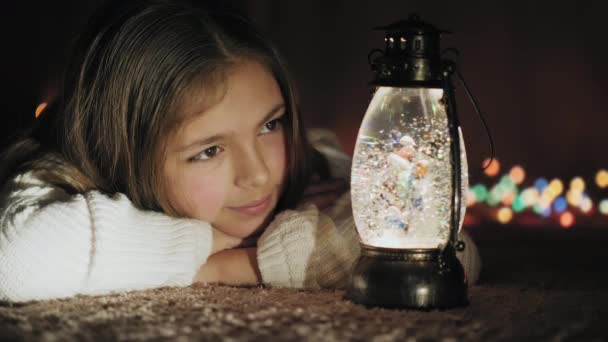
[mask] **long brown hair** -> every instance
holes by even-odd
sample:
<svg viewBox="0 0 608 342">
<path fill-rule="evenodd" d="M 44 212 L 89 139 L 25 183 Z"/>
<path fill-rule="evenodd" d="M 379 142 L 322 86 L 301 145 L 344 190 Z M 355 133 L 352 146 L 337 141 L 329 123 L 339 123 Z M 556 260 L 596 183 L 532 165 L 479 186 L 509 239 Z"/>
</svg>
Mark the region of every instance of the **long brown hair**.
<svg viewBox="0 0 608 342">
<path fill-rule="evenodd" d="M 95 13 L 78 40 L 65 74 L 62 95 L 51 110 L 46 111 L 32 129 L 3 153 L 4 170 L 0 170 L 1 181 L 20 171 L 33 170 L 39 177 L 74 193 L 96 190 L 109 194 L 120 192 L 126 194 L 136 206 L 143 209 L 160 210 L 173 214 L 162 187 L 161 176 L 166 139 L 186 118 L 179 114 L 179 105 L 191 87 L 203 85 L 210 95 L 222 84 L 226 73 L 238 59 L 254 59 L 269 69 L 277 80 L 287 108 L 285 126 L 288 167 L 288 179 L 277 209 L 291 208 L 298 202 L 316 164 L 323 164 L 317 152 L 309 146 L 297 107 L 294 88 L 282 60 L 273 46 L 239 12 L 217 6 L 195 4 L 185 1 L 141 0 L 120 0 L 110 2 Z"/>
</svg>

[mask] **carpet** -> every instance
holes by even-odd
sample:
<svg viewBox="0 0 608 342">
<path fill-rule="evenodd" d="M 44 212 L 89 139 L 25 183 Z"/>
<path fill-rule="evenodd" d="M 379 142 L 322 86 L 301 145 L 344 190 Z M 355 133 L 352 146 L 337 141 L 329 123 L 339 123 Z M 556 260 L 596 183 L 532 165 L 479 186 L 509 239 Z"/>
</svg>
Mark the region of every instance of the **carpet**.
<svg viewBox="0 0 608 342">
<path fill-rule="evenodd" d="M 304 290 L 256 287 L 207 286 L 195 285 L 184 288 L 165 288 L 100 296 L 79 296 L 68 299 L 41 301 L 16 305 L 0 304 L 0 341 L 101 341 L 174 340 L 179 341 L 202 340 L 245 341 L 290 340 L 333 341 L 584 341 L 607 341 L 608 337 L 605 327 L 608 322 L 608 276 L 605 266 L 608 255 L 608 229 L 577 227 L 567 231 L 556 227 L 530 228 L 488 225 L 473 226 L 470 233 L 478 243 L 483 262 L 481 283 L 469 289 L 470 304 L 466 307 L 443 311 L 424 312 L 408 310 L 369 309 L 342 299 L 345 292 L 330 290 Z"/>
</svg>

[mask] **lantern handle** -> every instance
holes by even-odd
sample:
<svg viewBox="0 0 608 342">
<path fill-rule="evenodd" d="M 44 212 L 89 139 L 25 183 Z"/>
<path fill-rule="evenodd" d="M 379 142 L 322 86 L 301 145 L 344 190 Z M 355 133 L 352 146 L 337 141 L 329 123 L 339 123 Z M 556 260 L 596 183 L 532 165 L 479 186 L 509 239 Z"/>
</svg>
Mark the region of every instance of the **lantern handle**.
<svg viewBox="0 0 608 342">
<path fill-rule="evenodd" d="M 448 73 L 455 73 L 458 79 L 464 88 L 466 93 L 482 123 L 489 141 L 491 152 L 491 156 L 488 162 L 483 166 L 483 170 L 487 169 L 491 164 L 495 157 L 494 143 L 487 123 L 479 108 L 478 104 L 467 85 L 465 80 L 460 71 L 454 62 L 449 60 L 444 60 Z M 442 54 L 449 52 L 453 52 L 457 55 L 459 55 L 459 51 L 454 48 L 448 48 L 443 51 Z"/>
<path fill-rule="evenodd" d="M 479 108 L 477 102 L 473 96 L 466 83 L 462 75 L 454 62 L 446 60 L 444 61 L 447 66 L 449 73 L 455 73 L 461 84 L 462 84 L 469 99 L 472 103 L 483 125 L 490 144 L 491 156 L 488 162 L 483 166 L 483 170 L 487 169 L 491 164 L 494 159 L 494 145 L 492 137 L 490 133 L 489 127 Z M 445 49 L 441 53 L 442 56 L 448 53 L 452 53 L 459 57 L 460 55 L 458 48 L 450 47 Z"/>
<path fill-rule="evenodd" d="M 483 115 L 482 114 L 476 101 L 468 87 L 463 77 L 458 68 L 455 68 L 455 72 L 459 80 L 463 86 L 468 97 L 472 103 L 479 117 L 483 124 L 490 144 L 491 152 L 491 156 L 489 161 L 483 167 L 484 170 L 488 168 L 491 164 L 494 159 L 494 145 L 492 137 L 490 133 L 489 127 Z"/>
</svg>

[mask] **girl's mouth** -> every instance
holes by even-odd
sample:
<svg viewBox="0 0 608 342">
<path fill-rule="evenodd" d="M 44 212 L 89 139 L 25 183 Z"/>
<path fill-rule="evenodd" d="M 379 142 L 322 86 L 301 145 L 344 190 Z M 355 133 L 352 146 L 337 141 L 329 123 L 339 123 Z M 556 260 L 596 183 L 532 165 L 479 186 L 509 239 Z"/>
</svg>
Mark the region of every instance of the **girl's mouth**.
<svg viewBox="0 0 608 342">
<path fill-rule="evenodd" d="M 271 204 L 272 194 L 270 194 L 260 200 L 255 201 L 245 206 L 237 207 L 233 207 L 229 208 L 243 214 L 251 216 L 256 216 L 266 212 L 270 205 Z"/>
</svg>

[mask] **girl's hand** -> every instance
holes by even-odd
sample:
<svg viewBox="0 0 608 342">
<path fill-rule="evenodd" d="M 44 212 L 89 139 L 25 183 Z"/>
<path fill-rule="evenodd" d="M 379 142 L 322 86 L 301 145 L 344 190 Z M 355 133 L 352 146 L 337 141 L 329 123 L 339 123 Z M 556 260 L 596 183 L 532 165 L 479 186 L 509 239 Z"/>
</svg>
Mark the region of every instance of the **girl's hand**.
<svg viewBox="0 0 608 342">
<path fill-rule="evenodd" d="M 240 286 L 245 285 L 255 285 L 260 284 L 262 280 L 257 261 L 257 248 L 236 248 L 220 252 L 209 257 L 206 263 L 201 266 L 195 277 L 194 282 L 207 283 L 215 283 Z"/>
<path fill-rule="evenodd" d="M 325 181 L 314 183 L 307 187 L 304 192 L 303 202 L 315 204 L 320 211 L 329 207 L 344 193 L 349 190 L 349 185 L 345 179 L 331 179 Z"/>
</svg>

